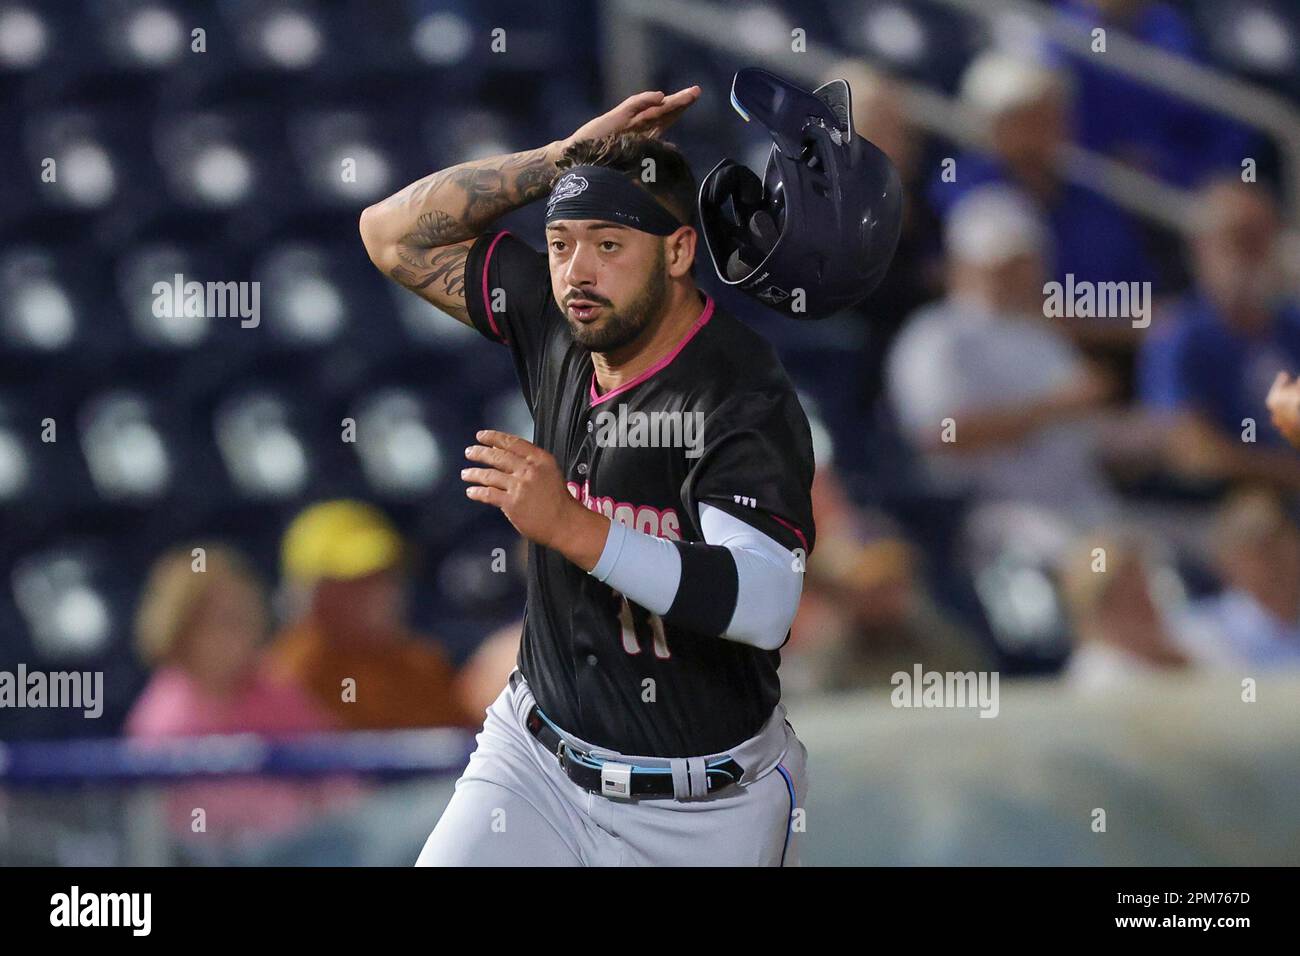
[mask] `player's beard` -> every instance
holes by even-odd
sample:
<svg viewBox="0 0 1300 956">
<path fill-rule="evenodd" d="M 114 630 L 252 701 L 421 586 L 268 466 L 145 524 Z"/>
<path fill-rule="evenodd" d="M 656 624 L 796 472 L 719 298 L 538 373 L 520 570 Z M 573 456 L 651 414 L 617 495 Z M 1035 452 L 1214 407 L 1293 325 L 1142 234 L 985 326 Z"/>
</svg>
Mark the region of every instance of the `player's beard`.
<svg viewBox="0 0 1300 956">
<path fill-rule="evenodd" d="M 596 300 L 609 311 L 604 320 L 587 326 L 569 316 L 569 324 L 574 340 L 588 351 L 606 353 L 615 352 L 634 342 L 664 310 L 668 295 L 668 286 L 663 245 L 657 247 L 656 259 L 644 284 L 634 299 L 624 308 L 615 311 L 607 300 Z"/>
</svg>

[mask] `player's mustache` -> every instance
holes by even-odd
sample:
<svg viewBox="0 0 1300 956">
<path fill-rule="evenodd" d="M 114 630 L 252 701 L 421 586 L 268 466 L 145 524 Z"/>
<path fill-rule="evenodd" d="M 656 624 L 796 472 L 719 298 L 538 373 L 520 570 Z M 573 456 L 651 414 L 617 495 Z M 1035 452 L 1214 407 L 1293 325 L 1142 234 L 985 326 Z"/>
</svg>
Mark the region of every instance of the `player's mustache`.
<svg viewBox="0 0 1300 956">
<path fill-rule="evenodd" d="M 611 301 L 597 294 L 586 292 L 576 292 L 568 294 L 565 298 L 564 305 L 567 307 L 571 302 L 580 300 L 586 301 L 600 305 L 613 306 Z"/>
</svg>

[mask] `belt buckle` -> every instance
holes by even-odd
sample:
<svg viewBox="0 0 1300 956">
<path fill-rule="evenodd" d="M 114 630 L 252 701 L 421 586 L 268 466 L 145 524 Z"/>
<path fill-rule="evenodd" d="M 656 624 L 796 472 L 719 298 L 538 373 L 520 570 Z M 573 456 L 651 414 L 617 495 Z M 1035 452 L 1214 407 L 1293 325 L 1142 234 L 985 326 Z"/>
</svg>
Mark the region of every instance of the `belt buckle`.
<svg viewBox="0 0 1300 956">
<path fill-rule="evenodd" d="M 632 765 L 608 761 L 601 764 L 601 795 L 608 797 L 618 797 L 625 798 L 631 796 L 631 783 Z"/>
</svg>

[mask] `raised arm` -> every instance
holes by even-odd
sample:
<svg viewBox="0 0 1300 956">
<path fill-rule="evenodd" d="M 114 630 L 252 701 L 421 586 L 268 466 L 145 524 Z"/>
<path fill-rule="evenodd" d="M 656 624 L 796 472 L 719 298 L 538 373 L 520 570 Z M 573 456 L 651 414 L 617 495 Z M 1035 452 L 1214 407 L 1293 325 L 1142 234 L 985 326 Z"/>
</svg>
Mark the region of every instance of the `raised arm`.
<svg viewBox="0 0 1300 956">
<path fill-rule="evenodd" d="M 632 131 L 657 134 L 668 127 L 700 94 L 698 86 L 667 96 L 660 92 L 638 93 L 608 112 L 588 122 L 570 136 L 534 150 L 473 161 L 433 173 L 363 211 L 360 220 L 361 237 L 372 262 L 388 276 L 463 322 L 470 322 L 465 301 L 464 266 L 472 243 L 499 217 L 546 194 L 557 171 L 556 164 L 570 143 Z"/>
<path fill-rule="evenodd" d="M 436 172 L 410 185 L 385 200 L 364 210 L 360 220 L 361 236 L 372 262 L 388 276 L 465 324 L 469 321 L 465 300 L 464 277 L 466 259 L 474 240 L 500 216 L 546 194 L 565 144 L 559 141 L 538 149 L 475 161 Z"/>
</svg>

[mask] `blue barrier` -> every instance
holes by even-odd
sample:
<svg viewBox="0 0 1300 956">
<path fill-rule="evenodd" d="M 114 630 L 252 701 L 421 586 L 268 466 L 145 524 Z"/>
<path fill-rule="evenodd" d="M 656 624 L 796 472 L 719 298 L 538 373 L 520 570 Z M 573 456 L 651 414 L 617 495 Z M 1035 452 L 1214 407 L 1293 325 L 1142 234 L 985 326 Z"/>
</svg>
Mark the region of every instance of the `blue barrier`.
<svg viewBox="0 0 1300 956">
<path fill-rule="evenodd" d="M 64 741 L 0 743 L 0 785 L 76 786 L 91 783 L 139 783 L 186 779 L 252 776 L 309 777 L 339 774 L 357 774 L 385 779 L 460 772 L 474 747 L 474 734 L 450 727 L 413 730 L 341 732 L 271 740 L 253 734 L 148 740 L 118 739 L 88 739 Z"/>
</svg>

